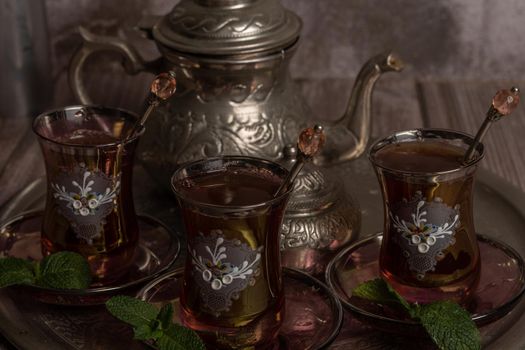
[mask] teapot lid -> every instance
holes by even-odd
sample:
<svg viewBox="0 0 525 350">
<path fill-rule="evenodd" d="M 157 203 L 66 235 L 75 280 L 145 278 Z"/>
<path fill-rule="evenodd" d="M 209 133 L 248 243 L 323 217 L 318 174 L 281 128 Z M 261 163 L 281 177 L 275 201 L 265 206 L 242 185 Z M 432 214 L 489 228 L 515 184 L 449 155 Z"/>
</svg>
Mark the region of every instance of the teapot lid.
<svg viewBox="0 0 525 350">
<path fill-rule="evenodd" d="M 341 184 L 321 168 L 313 167 L 309 164 L 306 164 L 295 180 L 293 191 L 287 206 L 286 216 L 304 215 L 313 216 L 320 214 L 335 205 L 342 197 L 341 189 Z M 283 152 L 283 158 L 280 163 L 287 167 L 291 167 L 296 160 L 297 152 L 297 148 L 292 145 L 285 145 Z"/>
<path fill-rule="evenodd" d="M 257 53 L 284 49 L 294 43 L 299 36 L 302 25 L 302 21 L 297 15 L 283 7 L 278 0 L 181 0 L 168 15 L 164 16 L 153 28 L 153 36 L 156 41 L 167 47 L 182 52 L 218 56 Z"/>
</svg>

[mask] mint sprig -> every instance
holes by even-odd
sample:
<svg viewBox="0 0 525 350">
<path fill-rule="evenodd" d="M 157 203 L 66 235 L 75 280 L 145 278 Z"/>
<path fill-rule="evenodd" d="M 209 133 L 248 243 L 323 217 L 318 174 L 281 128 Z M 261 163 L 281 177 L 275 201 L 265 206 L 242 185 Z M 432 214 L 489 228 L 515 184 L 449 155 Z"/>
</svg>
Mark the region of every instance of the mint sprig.
<svg viewBox="0 0 525 350">
<path fill-rule="evenodd" d="M 31 262 L 20 258 L 8 257 L 0 259 L 0 288 L 15 285 L 36 285 L 49 288 L 60 289 L 84 289 L 88 288 L 91 282 L 91 276 L 89 266 L 84 257 L 77 253 L 64 251 L 52 254 L 46 257 L 41 261 L 37 261 Z"/>
<path fill-rule="evenodd" d="M 8 257 L 0 259 L 0 288 L 6 287 L 11 285 L 20 284 L 30 284 L 34 283 L 35 277 L 33 271 L 33 267 L 31 263 L 25 260 L 21 259 Z"/>
<path fill-rule="evenodd" d="M 125 322 L 133 326 L 134 330 L 135 339 L 144 340 L 153 340 L 158 349 L 163 350 L 206 350 L 205 346 L 201 339 L 194 331 L 179 325 L 172 323 L 173 309 L 172 304 L 167 304 L 159 310 L 154 306 L 146 302 L 127 296 L 114 296 L 106 302 L 106 307 L 111 314 L 120 320 Z"/>
<path fill-rule="evenodd" d="M 470 316 L 468 312 L 459 305 L 451 301 L 439 301 L 422 305 L 409 303 L 391 287 L 388 283 L 381 279 L 375 279 L 361 284 L 352 290 L 352 295 L 378 303 L 393 304 L 401 305 L 409 314 L 414 319 L 420 322 L 436 345 L 442 350 L 477 350 L 481 349 L 481 337 L 479 331 Z"/>
<path fill-rule="evenodd" d="M 449 301 L 442 301 L 419 306 L 418 318 L 432 339 L 440 349 L 468 350 L 481 349 L 481 337 L 479 332 L 468 313 L 456 303 Z"/>
</svg>

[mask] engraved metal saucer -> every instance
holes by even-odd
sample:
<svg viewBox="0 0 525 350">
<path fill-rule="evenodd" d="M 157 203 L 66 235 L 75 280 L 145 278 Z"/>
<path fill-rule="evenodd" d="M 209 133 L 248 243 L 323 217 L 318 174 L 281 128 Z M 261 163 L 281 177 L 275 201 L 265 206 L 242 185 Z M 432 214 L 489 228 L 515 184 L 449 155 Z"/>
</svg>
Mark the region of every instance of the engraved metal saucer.
<svg viewBox="0 0 525 350">
<path fill-rule="evenodd" d="M 286 313 L 279 333 L 278 342 L 272 349 L 302 349 L 307 350 L 324 349 L 330 345 L 339 333 L 343 320 L 343 310 L 339 301 L 326 285 L 307 274 L 295 269 L 283 268 L 283 280 L 285 295 Z M 169 302 L 173 303 L 174 310 L 179 310 L 179 297 L 184 269 L 180 268 L 163 275 L 152 281 L 141 290 L 137 295 L 141 299 L 161 306 Z M 174 312 L 174 322 L 181 322 L 176 312 Z"/>
<path fill-rule="evenodd" d="M 515 250 L 503 242 L 478 234 L 478 241 L 481 257 L 481 273 L 479 285 L 474 293 L 473 299 L 466 308 L 471 314 L 472 319 L 483 332 L 487 330 L 493 333 L 499 328 L 506 328 L 520 312 L 510 313 L 523 295 L 525 290 L 525 268 L 524 261 Z M 424 333 L 420 325 L 397 311 L 366 300 L 351 296 L 351 290 L 361 283 L 379 277 L 379 255 L 382 237 L 381 232 L 358 242 L 342 251 L 329 263 L 326 273 L 327 283 L 339 298 L 345 308 L 351 312 L 357 319 L 364 323 L 388 332 L 414 335 Z"/>
<path fill-rule="evenodd" d="M 37 286 L 16 286 L 10 287 L 11 291 L 18 293 L 28 293 L 32 297 L 44 303 L 66 305 L 75 305 L 80 306 L 102 304 L 114 294 L 133 294 L 145 283 L 165 272 L 175 262 L 180 250 L 180 242 L 175 233 L 158 220 L 150 216 L 138 215 L 139 231 L 139 243 L 135 253 L 134 262 L 126 275 L 117 281 L 107 286 L 101 287 L 97 286 L 84 290 L 67 290 L 46 288 Z M 0 226 L 0 256 L 9 256 L 33 260 L 38 260 L 42 259 L 40 240 L 40 233 L 43 211 L 32 211 L 17 216 L 7 221 Z"/>
</svg>

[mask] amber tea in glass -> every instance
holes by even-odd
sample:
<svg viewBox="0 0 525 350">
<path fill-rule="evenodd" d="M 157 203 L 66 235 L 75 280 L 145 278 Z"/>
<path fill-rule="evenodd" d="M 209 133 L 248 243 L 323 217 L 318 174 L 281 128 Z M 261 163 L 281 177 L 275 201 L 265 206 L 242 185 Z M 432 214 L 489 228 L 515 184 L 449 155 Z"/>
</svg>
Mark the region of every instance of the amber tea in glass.
<svg viewBox="0 0 525 350">
<path fill-rule="evenodd" d="M 379 180 L 384 200 L 384 230 L 380 256 L 380 273 L 395 289 L 409 301 L 423 303 L 445 299 L 466 302 L 479 281 L 480 262 L 479 251 L 473 220 L 472 202 L 474 177 L 478 161 L 483 157 L 483 144 L 477 145 L 474 159 L 469 164 L 463 164 L 463 157 L 474 138 L 458 132 L 443 130 L 424 129 L 397 133 L 378 142 L 371 148 L 370 158 Z"/>
<path fill-rule="evenodd" d="M 45 113 L 34 119 L 33 130 L 38 136 L 45 161 L 47 180 L 47 197 L 41 235 L 43 255 L 47 255 L 62 250 L 75 251 L 86 257 L 98 284 L 104 285 L 113 282 L 125 274 L 132 262 L 138 240 L 138 226 L 132 196 L 132 172 L 134 153 L 141 132 L 131 138 L 127 138 L 138 116 L 121 110 L 98 107 L 74 106 Z"/>
<path fill-rule="evenodd" d="M 285 193 L 274 198 L 274 195 L 287 174 L 285 169 L 274 163 L 255 158 L 230 156 L 194 162 L 179 169 L 172 178 L 172 186 L 180 203 L 187 239 L 188 249 L 181 300 L 181 313 L 184 324 L 198 332 L 212 348 L 261 348 L 275 341 L 283 317 L 284 305 L 279 246 L 279 236 L 285 207 L 291 188 L 286 189 Z"/>
</svg>

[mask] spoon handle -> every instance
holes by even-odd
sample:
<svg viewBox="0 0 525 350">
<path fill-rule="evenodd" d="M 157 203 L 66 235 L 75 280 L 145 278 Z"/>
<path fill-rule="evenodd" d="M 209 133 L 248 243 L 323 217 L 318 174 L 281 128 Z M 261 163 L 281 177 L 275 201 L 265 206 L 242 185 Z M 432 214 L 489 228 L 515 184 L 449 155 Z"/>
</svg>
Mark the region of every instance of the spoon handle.
<svg viewBox="0 0 525 350">
<path fill-rule="evenodd" d="M 497 92 L 493 99 L 490 107 L 486 114 L 486 117 L 475 137 L 473 142 L 468 149 L 463 159 L 462 164 L 467 165 L 473 160 L 476 148 L 485 136 L 492 124 L 500 119 L 504 116 L 510 115 L 516 108 L 519 103 L 520 98 L 519 95 L 519 90 L 517 87 L 513 87 L 508 90 L 501 90 Z"/>
</svg>

